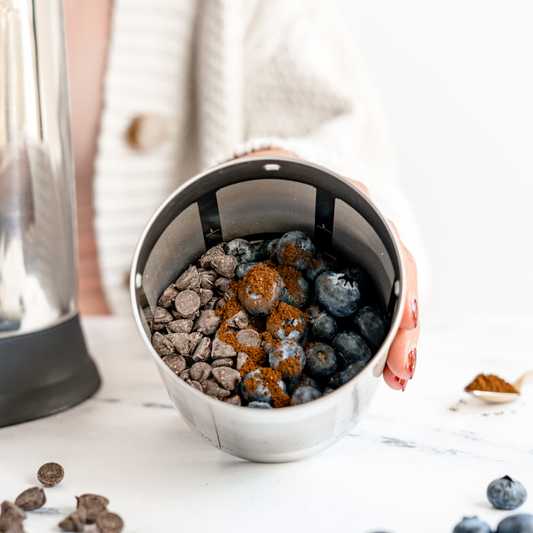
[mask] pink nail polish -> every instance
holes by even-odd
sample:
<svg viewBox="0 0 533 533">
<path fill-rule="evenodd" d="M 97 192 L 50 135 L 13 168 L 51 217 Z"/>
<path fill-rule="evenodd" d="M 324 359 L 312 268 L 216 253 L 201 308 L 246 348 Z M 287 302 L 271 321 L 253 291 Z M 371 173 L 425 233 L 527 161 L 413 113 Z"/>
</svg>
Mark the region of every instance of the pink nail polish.
<svg viewBox="0 0 533 533">
<path fill-rule="evenodd" d="M 405 391 L 408 381 L 407 379 L 403 379 L 396 376 L 394 378 L 396 382 L 397 382 L 400 384 L 402 392 Z"/>
<path fill-rule="evenodd" d="M 418 321 L 418 309 L 417 300 L 415 299 L 413 299 L 411 303 L 411 307 L 413 319 L 414 320 L 415 328 L 417 327 Z"/>
<path fill-rule="evenodd" d="M 411 346 L 410 350 L 407 356 L 406 369 L 410 376 L 410 379 L 412 379 L 414 375 L 416 366 L 417 354 L 417 349 L 415 345 Z"/>
</svg>

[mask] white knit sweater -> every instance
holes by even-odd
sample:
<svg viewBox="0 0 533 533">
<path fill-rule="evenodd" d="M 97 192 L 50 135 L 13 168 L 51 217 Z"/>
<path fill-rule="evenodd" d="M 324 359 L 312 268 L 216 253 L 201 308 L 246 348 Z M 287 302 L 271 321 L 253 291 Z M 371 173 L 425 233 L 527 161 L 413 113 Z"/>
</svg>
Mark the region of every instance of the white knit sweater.
<svg viewBox="0 0 533 533">
<path fill-rule="evenodd" d="M 145 224 L 161 202 L 180 184 L 206 167 L 258 149 L 280 148 L 365 183 L 384 214 L 396 223 L 404 241 L 416 252 L 418 248 L 417 233 L 405 199 L 396 186 L 386 130 L 362 65 L 341 27 L 318 0 L 115 0 L 100 133 L 94 185 L 95 223 L 102 280 L 110 307 L 114 313 L 129 312 L 130 306 L 126 280 L 135 247 Z M 125 141 L 125 133 L 134 117 L 142 113 L 156 113 L 166 120 L 168 135 L 164 143 L 150 152 L 136 152 Z"/>
</svg>

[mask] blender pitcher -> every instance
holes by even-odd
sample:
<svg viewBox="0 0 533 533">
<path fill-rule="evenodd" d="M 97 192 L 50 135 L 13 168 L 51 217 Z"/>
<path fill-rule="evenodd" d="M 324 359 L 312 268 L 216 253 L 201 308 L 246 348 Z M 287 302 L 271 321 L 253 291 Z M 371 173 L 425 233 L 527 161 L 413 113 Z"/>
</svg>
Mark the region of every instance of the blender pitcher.
<svg viewBox="0 0 533 533">
<path fill-rule="evenodd" d="M 0 0 L 0 427 L 41 417 L 62 410 L 87 398 L 99 388 L 100 380 L 96 368 L 88 353 L 80 325 L 77 304 L 77 280 L 74 178 L 70 139 L 68 85 L 66 61 L 63 0 Z"/>
</svg>

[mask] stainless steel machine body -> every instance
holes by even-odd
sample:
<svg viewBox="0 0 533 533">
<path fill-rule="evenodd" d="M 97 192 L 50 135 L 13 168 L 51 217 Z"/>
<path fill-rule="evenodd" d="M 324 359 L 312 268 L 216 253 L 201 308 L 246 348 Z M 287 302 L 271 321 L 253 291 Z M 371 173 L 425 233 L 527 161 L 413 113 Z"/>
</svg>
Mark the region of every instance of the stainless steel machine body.
<svg viewBox="0 0 533 533">
<path fill-rule="evenodd" d="M 349 432 L 365 412 L 378 385 L 390 345 L 398 328 L 403 308 L 405 272 L 399 245 L 387 222 L 368 198 L 345 179 L 321 167 L 284 158 L 250 158 L 229 163 L 210 170 L 194 178 L 173 193 L 158 210 L 145 229 L 134 256 L 131 279 L 131 295 L 136 321 L 174 405 L 191 428 L 208 442 L 226 452 L 250 460 L 264 462 L 283 462 L 301 458 L 332 445 Z M 234 406 L 212 399 L 189 386 L 171 371 L 152 347 L 149 323 L 158 299 L 166 287 L 211 246 L 238 237 L 254 239 L 272 238 L 291 230 L 302 230 L 313 239 L 318 249 L 359 264 L 371 274 L 378 292 L 382 309 L 389 315 L 391 326 L 386 339 L 367 367 L 349 383 L 328 395 L 306 404 L 281 409 L 261 410 Z"/>
<path fill-rule="evenodd" d="M 69 126 L 69 102 L 63 7 L 62 0 L 0 0 L 0 426 L 42 416 L 76 403 L 90 395 L 99 385 L 98 374 L 87 353 L 78 321 L 76 237 L 74 179 Z"/>
</svg>

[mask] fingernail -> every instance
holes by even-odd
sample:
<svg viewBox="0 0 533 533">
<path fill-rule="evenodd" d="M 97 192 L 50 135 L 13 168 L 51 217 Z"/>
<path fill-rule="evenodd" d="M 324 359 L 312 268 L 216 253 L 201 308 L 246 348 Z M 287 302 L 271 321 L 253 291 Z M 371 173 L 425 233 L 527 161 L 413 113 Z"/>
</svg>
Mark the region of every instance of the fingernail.
<svg viewBox="0 0 533 533">
<path fill-rule="evenodd" d="M 416 328 L 417 327 L 418 319 L 418 307 L 417 300 L 415 299 L 413 299 L 411 304 L 412 316 L 414 321 L 415 327 Z"/>
<path fill-rule="evenodd" d="M 416 366 L 417 354 L 417 349 L 415 345 L 411 346 L 411 347 L 407 356 L 406 369 L 410 376 L 409 380 L 410 379 L 412 379 L 414 375 Z"/>
<path fill-rule="evenodd" d="M 402 388 L 401 387 L 402 392 L 405 391 L 408 381 L 407 379 L 403 379 L 396 376 L 394 378 L 396 382 L 398 382 Z"/>
</svg>

